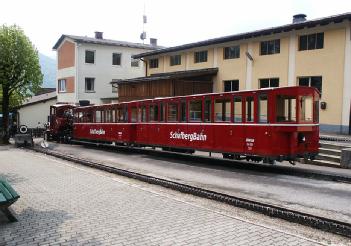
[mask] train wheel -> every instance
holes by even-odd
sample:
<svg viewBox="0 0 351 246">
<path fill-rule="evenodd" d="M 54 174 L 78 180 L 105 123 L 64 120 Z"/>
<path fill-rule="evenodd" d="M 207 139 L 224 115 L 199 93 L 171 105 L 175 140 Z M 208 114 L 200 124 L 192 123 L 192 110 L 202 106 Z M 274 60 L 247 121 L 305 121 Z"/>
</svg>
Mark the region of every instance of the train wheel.
<svg viewBox="0 0 351 246">
<path fill-rule="evenodd" d="M 222 153 L 224 154 L 222 154 L 224 159 L 234 159 L 234 155 L 232 154 Z"/>
</svg>

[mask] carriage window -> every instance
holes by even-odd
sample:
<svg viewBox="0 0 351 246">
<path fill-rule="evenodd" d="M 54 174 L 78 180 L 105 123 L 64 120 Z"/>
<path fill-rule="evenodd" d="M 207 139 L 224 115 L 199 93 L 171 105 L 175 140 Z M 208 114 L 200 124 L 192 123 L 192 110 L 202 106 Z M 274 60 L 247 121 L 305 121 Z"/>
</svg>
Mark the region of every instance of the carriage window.
<svg viewBox="0 0 351 246">
<path fill-rule="evenodd" d="M 86 122 L 91 122 L 90 117 L 91 113 L 90 115 L 90 112 L 83 112 L 83 121 Z"/>
<path fill-rule="evenodd" d="M 152 122 L 158 121 L 158 105 L 151 105 L 149 109 L 149 121 L 154 121 Z"/>
<path fill-rule="evenodd" d="M 165 121 L 165 104 L 164 103 L 160 103 L 160 121 Z"/>
<path fill-rule="evenodd" d="M 92 114 L 89 110 L 88 112 L 85 112 L 84 115 L 85 120 L 83 121 L 88 122 L 93 122 L 92 118 Z"/>
<path fill-rule="evenodd" d="M 111 112 L 112 116 L 110 117 L 112 117 L 111 122 L 116 122 L 116 111 L 115 110 L 111 110 Z"/>
<path fill-rule="evenodd" d="M 276 104 L 276 121 L 279 122 L 296 122 L 296 98 L 293 96 L 278 95 L 276 99 L 277 99 Z"/>
<path fill-rule="evenodd" d="M 303 121 L 312 121 L 313 119 L 313 100 L 312 96 L 302 96 L 300 100 L 300 120 Z"/>
<path fill-rule="evenodd" d="M 253 122 L 254 120 L 254 98 L 252 97 L 247 97 L 246 100 L 246 122 Z"/>
<path fill-rule="evenodd" d="M 242 122 L 242 101 L 241 97 L 234 97 L 234 122 Z"/>
<path fill-rule="evenodd" d="M 105 122 L 108 122 L 106 123 L 111 122 L 112 122 L 112 118 L 111 120 L 112 115 L 111 110 L 106 110 L 105 113 Z"/>
<path fill-rule="evenodd" d="M 78 121 L 78 112 L 75 112 L 74 115 L 74 122 L 77 123 Z"/>
<path fill-rule="evenodd" d="M 218 122 L 228 122 L 230 121 L 231 107 L 231 103 L 230 99 L 226 98 L 227 99 L 216 99 L 215 102 L 215 120 Z"/>
<path fill-rule="evenodd" d="M 186 122 L 186 102 L 181 102 L 181 122 Z"/>
<path fill-rule="evenodd" d="M 314 102 L 315 114 L 314 118 L 317 123 L 319 122 L 319 101 L 318 100 Z"/>
<path fill-rule="evenodd" d="M 142 122 L 146 122 L 146 106 L 143 106 L 139 107 L 139 121 Z"/>
<path fill-rule="evenodd" d="M 83 112 L 79 112 L 78 116 L 79 122 L 83 122 Z"/>
<path fill-rule="evenodd" d="M 211 101 L 210 99 L 205 101 L 204 116 L 204 121 L 207 122 L 211 122 Z"/>
<path fill-rule="evenodd" d="M 268 99 L 267 95 L 260 95 L 259 98 L 258 113 L 259 111 L 259 122 L 262 123 L 267 123 L 268 121 Z"/>
<path fill-rule="evenodd" d="M 178 121 L 178 104 L 176 103 L 172 103 L 168 104 L 168 114 L 167 121 L 174 122 Z"/>
<path fill-rule="evenodd" d="M 97 123 L 101 123 L 101 111 L 96 111 L 95 114 L 95 122 Z"/>
<path fill-rule="evenodd" d="M 202 100 L 197 100 L 195 101 L 191 101 L 189 104 L 189 113 L 190 121 L 202 121 Z"/>
<path fill-rule="evenodd" d="M 137 107 L 132 107 L 131 110 L 131 122 L 137 122 Z"/>
<path fill-rule="evenodd" d="M 123 111 L 121 108 L 117 108 L 116 110 L 117 122 L 124 122 Z"/>
</svg>

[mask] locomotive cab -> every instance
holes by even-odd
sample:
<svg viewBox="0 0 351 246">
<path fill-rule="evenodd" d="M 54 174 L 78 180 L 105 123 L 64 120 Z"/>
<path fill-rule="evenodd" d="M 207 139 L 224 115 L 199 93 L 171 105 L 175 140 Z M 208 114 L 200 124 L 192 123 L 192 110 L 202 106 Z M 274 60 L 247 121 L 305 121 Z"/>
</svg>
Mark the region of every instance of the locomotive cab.
<svg viewBox="0 0 351 246">
<path fill-rule="evenodd" d="M 64 141 L 71 137 L 72 129 L 72 122 L 73 116 L 72 111 L 74 107 L 75 109 L 75 105 L 69 104 L 56 104 L 58 105 L 54 105 L 50 106 L 49 128 L 48 129 L 46 133 L 47 140 L 51 140 Z"/>
</svg>

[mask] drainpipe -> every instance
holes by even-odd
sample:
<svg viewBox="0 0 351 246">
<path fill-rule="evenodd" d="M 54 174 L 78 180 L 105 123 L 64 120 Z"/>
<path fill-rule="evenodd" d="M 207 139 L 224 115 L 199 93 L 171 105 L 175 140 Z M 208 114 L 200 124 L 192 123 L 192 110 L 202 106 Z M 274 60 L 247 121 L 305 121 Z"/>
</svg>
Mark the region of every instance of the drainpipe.
<svg viewBox="0 0 351 246">
<path fill-rule="evenodd" d="M 147 75 L 148 73 L 148 62 L 142 58 L 139 59 L 144 62 L 145 66 L 145 77 L 149 76 Z"/>
</svg>

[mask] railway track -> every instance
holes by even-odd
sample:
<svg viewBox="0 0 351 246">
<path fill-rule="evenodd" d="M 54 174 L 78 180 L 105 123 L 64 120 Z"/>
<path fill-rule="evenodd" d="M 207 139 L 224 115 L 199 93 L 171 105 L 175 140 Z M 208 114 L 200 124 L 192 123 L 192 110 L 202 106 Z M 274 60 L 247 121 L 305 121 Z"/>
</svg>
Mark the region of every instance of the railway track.
<svg viewBox="0 0 351 246">
<path fill-rule="evenodd" d="M 102 148 L 105 150 L 113 150 L 118 149 L 119 151 L 123 151 L 151 155 L 166 158 L 170 158 L 173 160 L 177 160 L 186 161 L 189 166 L 189 161 L 201 165 L 205 164 L 211 166 L 230 168 L 236 170 L 252 171 L 256 172 L 277 174 L 314 179 L 319 180 L 348 183 L 351 183 L 351 175 L 341 175 L 336 173 L 324 171 L 312 170 L 303 168 L 299 168 L 295 166 L 282 166 L 267 164 L 249 162 L 245 161 L 231 160 L 195 155 L 186 154 L 175 152 L 165 151 L 153 149 L 139 148 L 132 148 L 125 146 L 114 146 L 110 144 L 86 142 L 82 141 L 73 141 L 73 142 L 90 146 L 96 148 Z"/>
<path fill-rule="evenodd" d="M 168 180 L 125 170 L 118 168 L 105 165 L 97 162 L 62 154 L 58 152 L 34 147 L 32 150 L 45 154 L 93 168 L 135 179 L 152 184 L 157 185 L 179 191 L 183 193 L 190 194 L 239 207 L 264 214 L 269 216 L 278 218 L 308 226 L 325 231 L 351 238 L 351 224 L 318 216 L 276 206 L 238 197 L 220 193 L 213 191 Z"/>
</svg>

